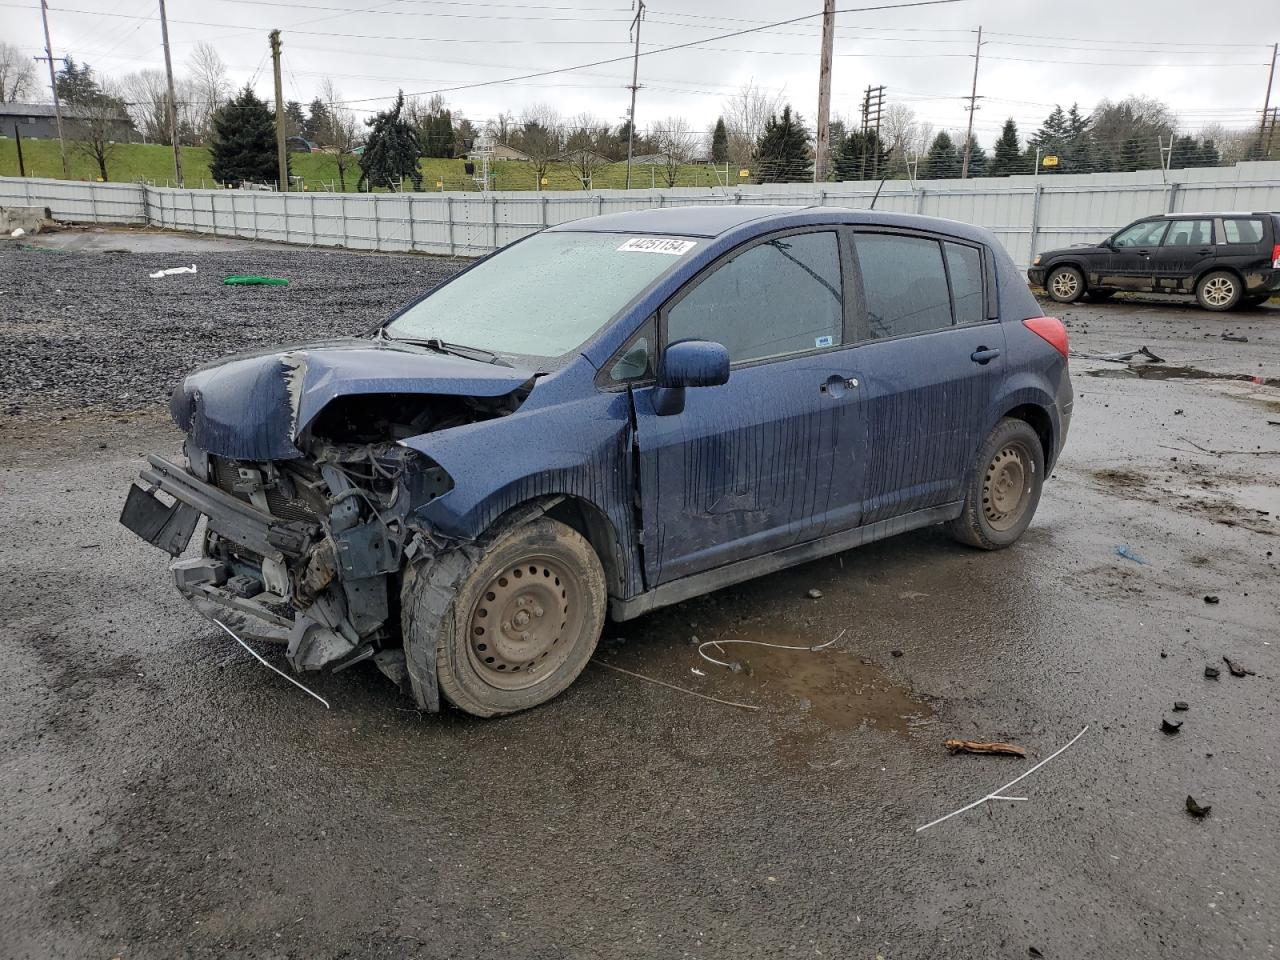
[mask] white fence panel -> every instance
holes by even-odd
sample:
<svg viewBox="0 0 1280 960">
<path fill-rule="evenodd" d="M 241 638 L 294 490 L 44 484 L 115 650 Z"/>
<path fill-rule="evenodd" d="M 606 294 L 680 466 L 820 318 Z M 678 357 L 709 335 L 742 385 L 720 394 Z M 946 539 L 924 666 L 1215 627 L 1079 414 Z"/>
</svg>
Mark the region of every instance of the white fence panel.
<svg viewBox="0 0 1280 960">
<path fill-rule="evenodd" d="M 1155 213 L 1224 210 L 1280 210 L 1280 160 L 1187 170 L 938 181 L 781 184 L 634 190 L 480 193 L 312 193 L 158 188 L 137 184 L 107 184 L 28 178 L 0 178 L 0 204 L 49 207 L 56 220 L 145 225 L 214 235 L 353 249 L 478 256 L 548 226 L 595 215 L 676 205 L 781 204 L 869 207 L 875 197 L 876 210 L 942 217 L 981 225 L 993 231 L 1019 265 L 1026 265 L 1036 251 L 1095 239 L 1135 219 Z"/>
</svg>

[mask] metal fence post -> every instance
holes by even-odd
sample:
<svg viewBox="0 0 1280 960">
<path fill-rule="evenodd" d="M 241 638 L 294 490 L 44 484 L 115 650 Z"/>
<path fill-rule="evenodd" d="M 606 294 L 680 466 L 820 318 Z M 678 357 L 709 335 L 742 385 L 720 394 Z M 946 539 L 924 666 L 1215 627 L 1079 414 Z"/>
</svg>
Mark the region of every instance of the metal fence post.
<svg viewBox="0 0 1280 960">
<path fill-rule="evenodd" d="M 1044 190 L 1043 184 L 1037 183 L 1034 189 L 1030 228 L 1028 261 L 1034 258 L 1038 239 L 1041 200 Z"/>
<path fill-rule="evenodd" d="M 925 202 L 926 189 L 921 186 L 916 198 L 916 208 L 915 213 L 919 215 L 923 213 Z"/>
<path fill-rule="evenodd" d="M 282 206 L 284 222 L 284 243 L 290 242 L 290 230 L 288 205 L 289 191 L 281 191 L 280 195 L 282 199 Z"/>
<path fill-rule="evenodd" d="M 312 192 L 309 196 L 310 216 L 311 222 L 312 246 L 318 242 L 317 223 L 315 209 L 315 196 Z"/>
<path fill-rule="evenodd" d="M 603 213 L 603 199 L 602 195 L 597 195 L 595 199 L 596 199 L 596 215 L 598 216 Z"/>
<path fill-rule="evenodd" d="M 236 194 L 233 190 L 230 195 L 231 197 L 230 205 L 232 224 L 232 236 L 239 236 L 238 221 L 236 203 Z"/>
<path fill-rule="evenodd" d="M 143 225 L 149 227 L 151 224 L 151 215 L 149 191 L 149 185 L 140 182 L 139 187 L 141 193 L 143 218 Z"/>
<path fill-rule="evenodd" d="M 381 250 L 381 237 L 379 207 L 379 202 L 376 195 L 370 193 L 370 201 L 372 205 L 374 233 L 374 244 L 373 249 L 376 251 Z"/>
<path fill-rule="evenodd" d="M 453 204 L 451 195 L 445 195 L 445 209 L 446 233 L 449 250 L 449 255 L 452 257 L 456 255 L 454 222 L 453 219 Z"/>
<path fill-rule="evenodd" d="M 259 240 L 259 220 L 257 208 L 257 192 L 250 192 L 251 202 L 251 218 L 253 226 L 253 240 Z"/>
<path fill-rule="evenodd" d="M 497 206 L 497 197 L 490 195 L 490 202 L 491 243 L 490 249 L 495 251 L 498 247 L 498 241 Z"/>
<path fill-rule="evenodd" d="M 1168 191 L 1166 212 L 1171 214 L 1175 212 L 1176 202 L 1181 185 L 1178 181 L 1168 183 Z"/>
<path fill-rule="evenodd" d="M 549 225 L 548 218 L 547 198 L 543 195 L 540 199 L 540 204 L 541 224 L 544 229 Z"/>
<path fill-rule="evenodd" d="M 341 196 L 340 207 L 340 216 L 343 245 L 344 250 L 349 247 L 349 242 L 347 218 L 347 196 L 345 190 Z"/>
<path fill-rule="evenodd" d="M 212 232 L 215 237 L 218 236 L 217 217 L 215 202 L 215 196 L 213 192 L 210 192 L 209 196 L 210 204 L 211 226 Z"/>
</svg>

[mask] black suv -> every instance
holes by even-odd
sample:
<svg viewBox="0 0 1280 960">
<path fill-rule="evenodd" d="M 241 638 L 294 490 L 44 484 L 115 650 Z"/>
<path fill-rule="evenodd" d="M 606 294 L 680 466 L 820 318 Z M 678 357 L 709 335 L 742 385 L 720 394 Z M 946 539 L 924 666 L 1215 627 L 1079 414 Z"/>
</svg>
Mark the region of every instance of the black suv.
<svg viewBox="0 0 1280 960">
<path fill-rule="evenodd" d="M 1054 301 L 1072 303 L 1084 296 L 1096 301 L 1108 299 L 1120 290 L 1194 294 L 1202 308 L 1223 312 L 1239 305 L 1256 306 L 1280 291 L 1280 213 L 1253 213 L 1183 213 L 1155 216 L 1136 221 L 1095 245 L 1083 245 L 1037 254 L 1027 274 L 1032 284 L 1042 285 Z"/>
</svg>

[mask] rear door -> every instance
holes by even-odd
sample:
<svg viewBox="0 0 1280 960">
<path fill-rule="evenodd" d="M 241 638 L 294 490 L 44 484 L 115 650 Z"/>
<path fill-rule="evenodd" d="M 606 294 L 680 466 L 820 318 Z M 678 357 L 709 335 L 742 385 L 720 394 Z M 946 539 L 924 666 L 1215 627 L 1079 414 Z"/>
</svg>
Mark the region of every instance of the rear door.
<svg viewBox="0 0 1280 960">
<path fill-rule="evenodd" d="M 830 532 L 848 525 L 851 518 L 871 523 L 959 499 L 964 478 L 987 429 L 994 394 L 1006 372 L 1004 331 L 998 320 L 986 252 L 981 245 L 920 233 L 856 231 L 852 243 L 862 302 L 855 320 L 860 340 L 853 365 L 860 371 L 860 415 L 865 423 L 865 441 L 842 434 L 839 443 L 863 442 L 864 477 L 858 506 L 842 516 L 833 508 Z M 854 494 L 835 485 L 832 498 Z M 837 449 L 837 460 L 847 452 L 842 447 Z"/>
<path fill-rule="evenodd" d="M 1216 255 L 1214 240 L 1214 223 L 1211 216 L 1170 221 L 1162 242 L 1152 255 L 1156 290 L 1190 290 L 1195 277 L 1213 261 Z"/>
<path fill-rule="evenodd" d="M 1110 255 L 1105 258 L 1106 266 L 1099 279 L 1100 285 L 1122 289 L 1140 290 L 1154 286 L 1154 271 L 1153 256 L 1164 238 L 1168 224 L 1165 219 L 1139 221 L 1122 230 L 1112 238 Z"/>
<path fill-rule="evenodd" d="M 839 232 L 835 227 L 769 236 L 741 246 L 692 281 L 659 312 L 659 339 L 665 344 L 692 338 L 722 343 L 729 351 L 732 372 L 726 385 L 686 389 L 682 411 L 660 416 L 655 409 L 655 385 L 634 388 L 644 555 L 648 583 L 660 583 L 817 537 L 827 514 L 837 433 L 857 427 L 842 409 L 856 394 L 844 384 L 858 379 L 845 345 L 844 259 Z"/>
</svg>

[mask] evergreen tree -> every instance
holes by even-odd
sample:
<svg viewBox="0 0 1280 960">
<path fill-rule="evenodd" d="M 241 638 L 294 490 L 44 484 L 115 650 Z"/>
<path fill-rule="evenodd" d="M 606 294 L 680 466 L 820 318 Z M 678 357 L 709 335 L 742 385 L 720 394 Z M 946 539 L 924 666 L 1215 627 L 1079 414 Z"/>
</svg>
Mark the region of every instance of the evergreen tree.
<svg viewBox="0 0 1280 960">
<path fill-rule="evenodd" d="M 306 118 L 301 105 L 298 101 L 285 101 L 285 120 L 286 132 L 288 136 L 302 136 L 306 125 Z"/>
<path fill-rule="evenodd" d="M 221 107 L 213 116 L 210 171 L 214 179 L 223 185 L 236 185 L 246 182 L 276 182 L 278 174 L 274 114 L 263 101 L 257 98 L 250 86 L 246 85 L 239 95 Z"/>
<path fill-rule="evenodd" d="M 323 145 L 332 145 L 334 138 L 334 123 L 332 114 L 327 105 L 321 98 L 317 97 L 311 102 L 307 119 L 304 128 L 304 134 L 307 138 Z"/>
<path fill-rule="evenodd" d="M 55 85 L 59 99 L 66 103 L 74 105 L 84 105 L 92 103 L 101 93 L 97 82 L 93 75 L 91 67 L 87 64 L 77 65 L 72 57 L 68 56 L 62 69 L 56 74 Z"/>
<path fill-rule="evenodd" d="M 840 181 L 878 179 L 886 174 L 889 156 L 889 150 L 874 129 L 852 131 L 837 141 L 833 140 L 835 158 L 834 162 L 835 178 Z"/>
<path fill-rule="evenodd" d="M 437 158 L 452 158 L 455 150 L 455 137 L 451 110 L 445 109 L 439 112 L 429 113 L 423 120 L 419 128 L 422 156 Z"/>
<path fill-rule="evenodd" d="M 920 179 L 944 179 L 959 178 L 961 163 L 960 153 L 947 131 L 940 131 L 930 146 L 919 173 Z"/>
<path fill-rule="evenodd" d="M 757 144 L 758 181 L 763 183 L 776 182 L 803 182 L 810 178 L 809 136 L 803 125 L 800 115 L 792 113 L 791 106 L 786 104 L 781 116 L 773 115 L 767 121 Z"/>
<path fill-rule="evenodd" d="M 1010 117 L 1005 123 L 1000 136 L 995 145 L 994 154 L 986 175 L 994 177 L 1002 177 L 1024 172 L 1028 172 L 1022 158 L 1016 122 Z"/>
<path fill-rule="evenodd" d="M 990 161 L 985 150 L 975 139 L 969 145 L 969 156 L 968 177 L 979 177 L 988 176 L 988 170 Z"/>
<path fill-rule="evenodd" d="M 728 162 L 728 138 L 727 131 L 723 117 L 719 117 L 714 128 L 711 141 L 711 159 L 713 163 L 721 164 Z"/>
<path fill-rule="evenodd" d="M 358 189 L 379 185 L 394 186 L 407 176 L 412 180 L 415 191 L 421 191 L 422 177 L 418 164 L 421 153 L 418 130 L 402 116 L 404 105 L 404 93 L 400 90 L 392 107 L 365 121 L 370 130 L 360 162 L 361 174 Z"/>
</svg>

